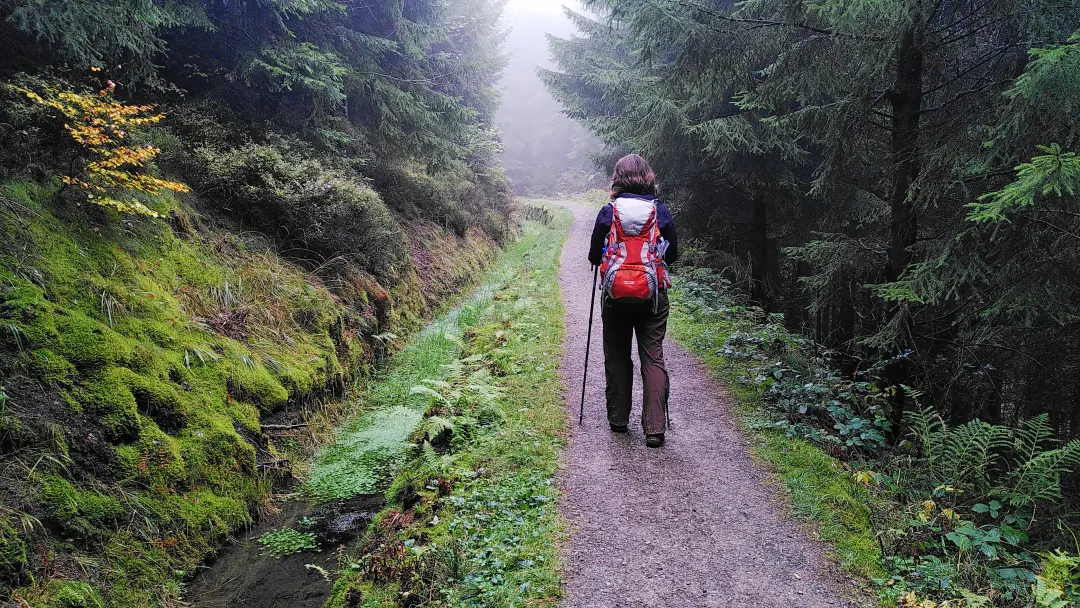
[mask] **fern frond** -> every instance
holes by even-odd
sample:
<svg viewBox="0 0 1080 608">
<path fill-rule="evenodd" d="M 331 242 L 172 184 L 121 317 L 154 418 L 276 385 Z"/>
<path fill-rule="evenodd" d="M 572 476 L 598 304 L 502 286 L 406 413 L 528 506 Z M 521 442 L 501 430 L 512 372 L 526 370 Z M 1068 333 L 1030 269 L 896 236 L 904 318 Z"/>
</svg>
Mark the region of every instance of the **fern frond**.
<svg viewBox="0 0 1080 608">
<path fill-rule="evenodd" d="M 952 428 L 945 434 L 942 449 L 942 467 L 951 482 L 956 485 L 964 484 L 972 486 L 980 490 L 987 490 L 991 485 L 988 472 L 1000 457 L 999 449 L 1007 446 L 1010 435 L 1008 429 L 977 420 L 973 420 L 965 424 Z"/>
<path fill-rule="evenodd" d="M 1073 440 L 1061 448 L 1038 451 L 1022 462 L 1010 472 L 1009 481 L 1012 488 L 1010 502 L 1017 506 L 1032 505 L 1041 500 L 1056 501 L 1062 499 L 1061 484 L 1061 476 L 1072 471 L 1076 466 L 1080 466 L 1080 440 Z M 1030 429 L 1028 441 L 1042 434 L 1038 427 L 1025 427 Z M 1023 446 L 1029 448 L 1032 444 L 1028 443 Z"/>
<path fill-rule="evenodd" d="M 1048 414 L 1044 413 L 1024 421 L 1022 426 L 1016 431 L 1014 448 L 1021 458 L 1029 460 L 1035 456 L 1039 451 L 1046 448 L 1053 442 L 1055 435 L 1053 427 L 1050 423 Z"/>
<path fill-rule="evenodd" d="M 449 403 L 448 399 L 443 395 L 437 391 L 427 386 L 421 385 L 416 385 L 411 388 L 409 392 L 410 395 L 423 395 L 429 397 L 429 398 L 442 403 Z"/>
<path fill-rule="evenodd" d="M 923 454 L 927 462 L 927 471 L 933 475 L 939 463 L 943 449 L 942 440 L 946 433 L 946 425 L 941 417 L 933 407 L 927 405 L 906 413 L 905 418 L 913 441 Z"/>
<path fill-rule="evenodd" d="M 433 416 L 426 419 L 425 423 L 424 433 L 427 442 L 433 441 L 443 433 L 449 431 L 454 433 L 455 427 L 454 423 L 447 419 L 439 416 Z"/>
</svg>

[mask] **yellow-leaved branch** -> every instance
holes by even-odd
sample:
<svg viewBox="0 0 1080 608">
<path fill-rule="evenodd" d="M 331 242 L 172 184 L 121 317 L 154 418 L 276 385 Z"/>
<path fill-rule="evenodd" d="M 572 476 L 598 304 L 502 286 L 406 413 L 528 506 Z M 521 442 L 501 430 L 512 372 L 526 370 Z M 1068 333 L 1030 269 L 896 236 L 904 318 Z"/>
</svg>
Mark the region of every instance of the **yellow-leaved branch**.
<svg viewBox="0 0 1080 608">
<path fill-rule="evenodd" d="M 189 187 L 183 183 L 154 177 L 145 171 L 146 165 L 160 153 L 160 149 L 150 144 L 133 148 L 124 144 L 130 130 L 159 122 L 165 115 L 155 112 L 153 105 L 127 105 L 114 98 L 115 84 L 110 80 L 107 87 L 95 93 L 80 93 L 48 87 L 39 92 L 11 85 L 7 85 L 33 101 L 58 111 L 66 118 L 65 129 L 72 138 L 87 151 L 89 159 L 82 171 L 74 175 L 62 175 L 63 182 L 84 192 L 92 203 L 121 212 L 160 217 L 160 213 L 148 207 L 138 199 L 137 194 L 157 195 L 167 192 L 189 192 Z"/>
</svg>

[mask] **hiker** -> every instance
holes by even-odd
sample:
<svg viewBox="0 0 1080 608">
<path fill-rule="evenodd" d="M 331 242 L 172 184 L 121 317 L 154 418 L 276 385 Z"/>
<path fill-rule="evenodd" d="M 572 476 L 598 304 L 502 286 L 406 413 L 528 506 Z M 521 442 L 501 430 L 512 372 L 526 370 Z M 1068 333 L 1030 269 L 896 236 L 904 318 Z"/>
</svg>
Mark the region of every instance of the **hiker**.
<svg viewBox="0 0 1080 608">
<path fill-rule="evenodd" d="M 637 154 L 630 154 L 617 161 L 611 183 L 611 202 L 605 205 L 598 214 L 592 236 L 589 257 L 590 264 L 600 267 L 602 296 L 603 347 L 605 360 L 607 416 L 612 432 L 627 433 L 632 404 L 633 368 L 631 357 L 632 335 L 636 332 L 643 387 L 642 423 L 648 447 L 659 447 L 664 444 L 669 390 L 669 379 L 664 360 L 663 347 L 669 309 L 667 290 L 671 286 L 666 264 L 674 263 L 678 256 L 675 226 L 670 213 L 656 195 L 655 174 L 645 160 Z"/>
</svg>

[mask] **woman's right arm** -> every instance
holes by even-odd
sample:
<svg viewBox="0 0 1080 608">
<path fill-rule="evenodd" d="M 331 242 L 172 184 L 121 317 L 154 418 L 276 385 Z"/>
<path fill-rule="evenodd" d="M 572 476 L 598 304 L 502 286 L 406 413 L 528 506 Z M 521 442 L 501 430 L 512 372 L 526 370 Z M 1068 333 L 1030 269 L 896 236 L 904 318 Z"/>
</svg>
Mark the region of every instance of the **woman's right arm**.
<svg viewBox="0 0 1080 608">
<path fill-rule="evenodd" d="M 613 212 L 611 204 L 607 203 L 598 214 L 591 237 L 590 248 L 588 259 L 593 266 L 600 266 L 603 258 L 603 250 L 606 238 L 610 230 L 613 217 Z"/>
</svg>

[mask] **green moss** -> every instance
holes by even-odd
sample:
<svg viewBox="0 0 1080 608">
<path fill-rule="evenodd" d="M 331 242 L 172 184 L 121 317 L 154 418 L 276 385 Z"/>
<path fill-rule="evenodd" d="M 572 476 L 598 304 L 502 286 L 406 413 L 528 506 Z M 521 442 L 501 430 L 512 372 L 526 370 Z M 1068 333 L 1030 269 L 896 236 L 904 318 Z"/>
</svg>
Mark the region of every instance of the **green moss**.
<svg viewBox="0 0 1080 608">
<path fill-rule="evenodd" d="M 131 361 L 133 352 L 132 344 L 106 325 L 81 313 L 69 310 L 59 312 L 55 315 L 54 324 L 58 338 L 53 348 L 62 356 L 80 369 L 87 370 L 99 369 L 108 365 Z"/>
<path fill-rule="evenodd" d="M 236 365 L 230 380 L 230 392 L 237 397 L 254 404 L 264 411 L 270 412 L 278 410 L 288 402 L 289 393 L 279 380 L 272 375 L 266 368 L 252 361 L 247 361 Z"/>
<path fill-rule="evenodd" d="M 47 551 L 68 552 L 108 566 L 108 585 L 51 581 L 38 570 L 24 596 L 40 598 L 34 606 L 99 605 L 138 607 L 158 605 L 178 588 L 177 570 L 191 569 L 227 535 L 251 522 L 251 511 L 270 492 L 268 482 L 257 476 L 255 447 L 244 438 L 259 433 L 260 416 L 355 378 L 357 368 L 373 369 L 386 347 L 369 336 L 389 331 L 402 334 L 419 326 L 430 303 L 414 270 L 402 272 L 403 279 L 384 288 L 370 281 L 378 303 L 352 308 L 302 268 L 281 258 L 266 239 L 201 227 L 177 239 L 167 225 L 148 221 L 94 226 L 79 208 L 55 204 L 55 189 L 24 182 L 0 185 L 6 194 L 33 210 L 17 228 L 6 215 L 0 217 L 0 228 L 27 236 L 16 261 L 0 243 L 0 351 L 21 353 L 10 359 L 71 408 L 46 410 L 49 419 L 9 415 L 0 420 L 0 443 L 17 436 L 50 437 L 47 448 L 56 459 L 43 458 L 25 495 L 46 526 L 42 539 Z M 453 250 L 461 240 L 440 238 L 440 269 L 458 285 L 478 268 L 471 247 L 466 260 Z M 209 320 L 220 311 L 240 306 L 250 309 L 240 341 L 217 332 Z M 0 554 L 21 555 L 15 537 L 4 532 Z M 62 461 L 78 483 L 57 475 Z M 223 299 L 223 286 L 230 285 L 233 292 Z"/>
<path fill-rule="evenodd" d="M 256 469 L 255 448 L 244 440 L 234 429 L 231 419 L 222 415 L 212 415 L 184 429 L 179 438 L 192 483 L 212 485 L 216 487 L 227 488 L 232 485 L 238 474 L 253 475 Z"/>
<path fill-rule="evenodd" d="M 20 351 L 54 343 L 60 338 L 53 322 L 53 307 L 45 298 L 40 288 L 8 272 L 3 272 L 0 276 L 0 311 L 7 327 L 0 334 L 0 338 Z"/>
<path fill-rule="evenodd" d="M 99 538 L 107 532 L 116 528 L 117 522 L 124 516 L 124 508 L 116 498 L 99 492 L 79 489 L 68 481 L 58 476 L 52 475 L 43 478 L 39 490 L 39 499 L 44 515 L 68 533 L 80 538 L 89 539 Z"/>
<path fill-rule="evenodd" d="M 153 420 L 142 418 L 139 438 L 135 443 L 115 447 L 120 479 L 137 480 L 151 488 L 169 488 L 182 483 L 187 477 L 187 470 L 181 447 L 180 441 L 162 431 Z"/>
<path fill-rule="evenodd" d="M 248 403 L 236 400 L 231 400 L 228 412 L 233 421 L 242 428 L 253 433 L 258 433 L 261 431 L 260 420 L 260 414 L 258 408 Z"/>
<path fill-rule="evenodd" d="M 201 531 L 221 537 L 252 522 L 251 516 L 242 496 L 238 498 L 223 496 L 204 488 L 190 492 L 183 499 L 180 514 L 190 529 Z"/>
<path fill-rule="evenodd" d="M 12 522 L 7 518 L 0 517 L 0 581 L 12 582 L 18 579 L 28 564 L 27 545 L 16 529 Z"/>
<path fill-rule="evenodd" d="M 131 388 L 137 377 L 135 373 L 124 367 L 111 367 L 93 373 L 85 377 L 72 394 L 72 398 L 89 413 L 96 415 L 99 422 L 106 430 L 111 440 L 118 441 L 128 440 L 137 436 L 139 432 L 139 419 L 137 402 Z"/>
<path fill-rule="evenodd" d="M 38 378 L 47 383 L 68 384 L 76 376 L 76 368 L 70 361 L 48 349 L 42 348 L 31 352 L 30 368 L 37 374 Z"/>
<path fill-rule="evenodd" d="M 125 532 L 120 532 L 111 539 L 104 550 L 110 569 L 110 584 L 104 594 L 108 607 L 154 608 L 170 604 L 162 599 L 179 597 L 179 583 L 174 577 L 162 575 L 170 572 L 177 563 L 161 546 L 145 543 Z M 180 539 L 171 539 L 175 547 L 180 548 Z"/>
<path fill-rule="evenodd" d="M 54 579 L 47 582 L 39 595 L 41 599 L 33 604 L 37 608 L 105 608 L 105 604 L 99 592 L 88 583 Z"/>
<path fill-rule="evenodd" d="M 178 391 L 173 387 L 168 379 L 157 378 L 145 375 L 133 374 L 128 379 L 130 388 L 140 413 L 150 417 L 162 427 L 174 431 L 184 426 L 188 414 L 186 406 Z"/>
</svg>

